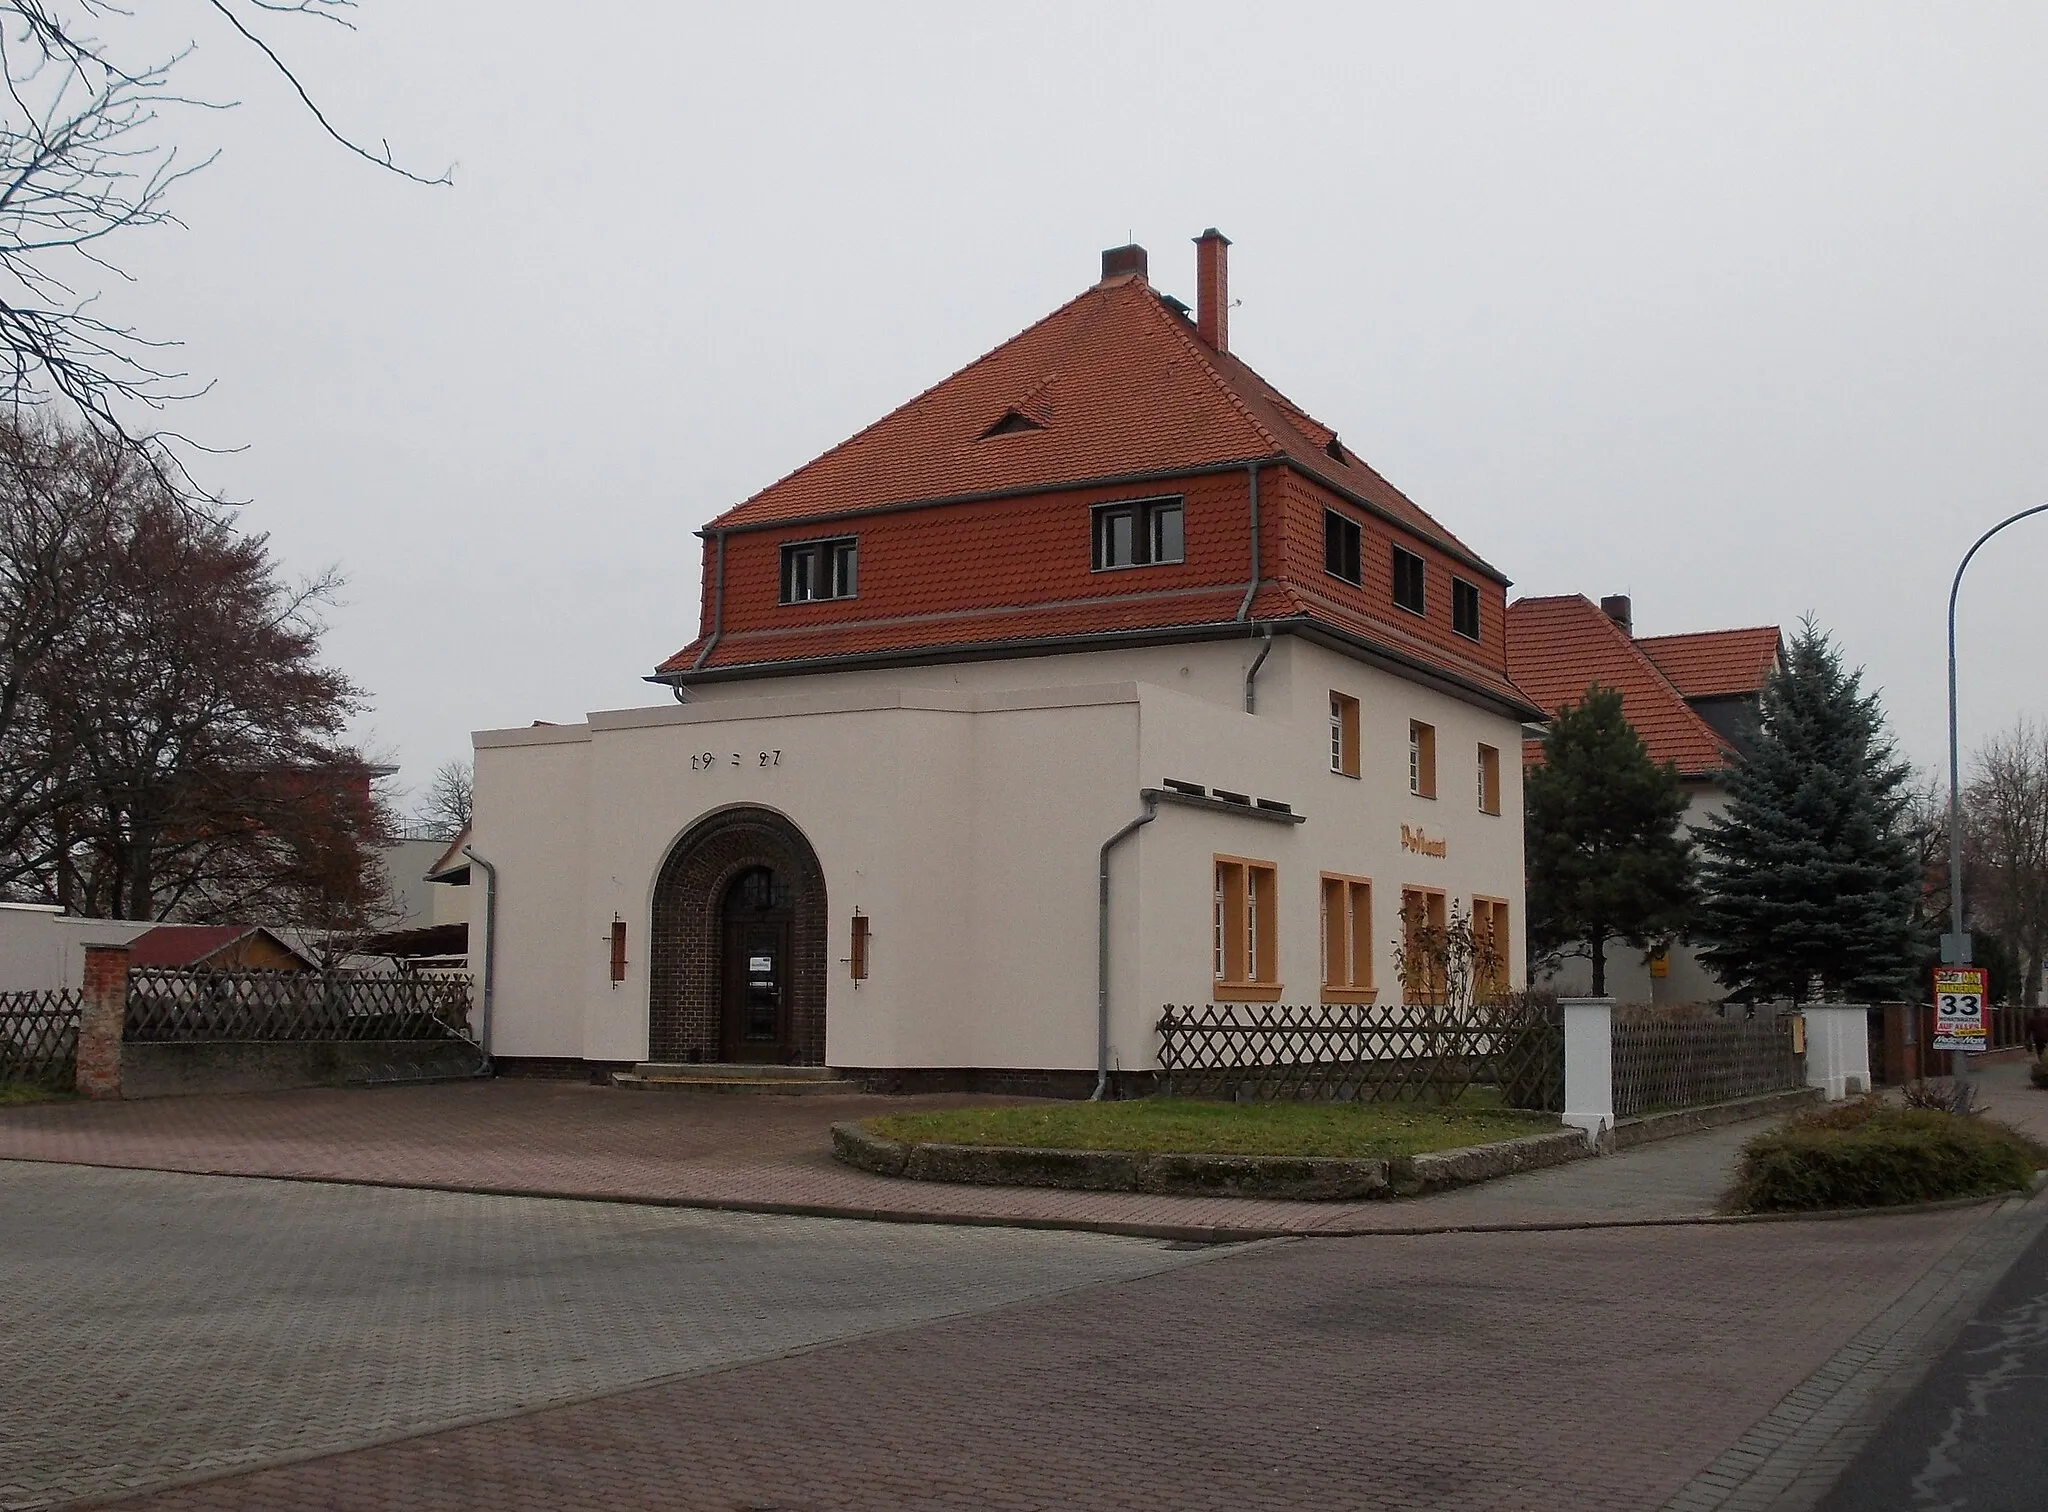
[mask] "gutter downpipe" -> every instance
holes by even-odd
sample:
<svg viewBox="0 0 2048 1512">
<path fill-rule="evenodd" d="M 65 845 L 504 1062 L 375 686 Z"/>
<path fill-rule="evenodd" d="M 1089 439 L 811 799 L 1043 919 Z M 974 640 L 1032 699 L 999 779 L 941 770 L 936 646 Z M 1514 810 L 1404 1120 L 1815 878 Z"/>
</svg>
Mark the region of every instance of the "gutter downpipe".
<svg viewBox="0 0 2048 1512">
<path fill-rule="evenodd" d="M 1249 484 L 1250 540 L 1250 579 L 1235 618 L 1241 622 L 1247 620 L 1261 577 L 1259 463 L 1253 462 L 1247 465 Z"/>
<path fill-rule="evenodd" d="M 1099 861 L 1098 922 L 1098 1079 L 1089 1101 L 1101 1101 L 1108 1090 L 1110 1068 L 1109 972 L 1110 966 L 1110 853 L 1116 846 L 1158 816 L 1158 798 L 1150 789 L 1140 794 L 1145 810 L 1142 815 L 1128 823 L 1101 845 Z"/>
<path fill-rule="evenodd" d="M 487 1070 L 491 1063 L 491 1035 L 495 980 L 495 908 L 497 892 L 497 871 L 493 864 L 465 845 L 460 853 L 483 869 L 486 878 L 485 891 L 486 911 L 484 964 L 480 1037 Z"/>
<path fill-rule="evenodd" d="M 1262 665 L 1270 653 L 1273 643 L 1273 629 L 1271 621 L 1264 623 L 1264 645 L 1247 671 L 1245 679 L 1244 709 L 1247 714 L 1255 713 L 1255 680 Z"/>
<path fill-rule="evenodd" d="M 726 543 L 727 530 L 721 529 L 713 532 L 715 543 L 714 595 L 712 632 L 690 669 L 694 672 L 702 668 L 713 653 L 722 637 L 723 605 L 725 594 Z M 680 685 L 673 685 L 679 702 L 683 701 L 684 694 Z"/>
</svg>

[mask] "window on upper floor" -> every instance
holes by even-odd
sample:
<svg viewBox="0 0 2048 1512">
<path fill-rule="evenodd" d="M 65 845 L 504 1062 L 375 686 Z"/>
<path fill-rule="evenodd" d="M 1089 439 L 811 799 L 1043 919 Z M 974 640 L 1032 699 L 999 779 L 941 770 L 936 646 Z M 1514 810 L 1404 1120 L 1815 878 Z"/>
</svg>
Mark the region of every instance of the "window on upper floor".
<svg viewBox="0 0 2048 1512">
<path fill-rule="evenodd" d="M 1327 573 L 1355 585 L 1362 583 L 1361 560 L 1361 528 L 1357 522 L 1334 510 L 1325 510 L 1325 569 Z"/>
<path fill-rule="evenodd" d="M 1093 512 L 1093 569 L 1097 571 L 1184 561 L 1183 502 L 1178 497 L 1098 506 Z"/>
<path fill-rule="evenodd" d="M 1396 605 L 1418 614 L 1426 613 L 1425 565 L 1422 558 L 1395 545 L 1392 550 L 1393 599 Z"/>
<path fill-rule="evenodd" d="M 1452 619 L 1454 632 L 1477 641 L 1481 636 L 1480 613 L 1480 593 L 1477 586 L 1465 580 L 1454 577 L 1452 583 Z"/>
<path fill-rule="evenodd" d="M 788 544 L 782 547 L 780 602 L 787 604 L 854 597 L 857 589 L 857 542 L 854 537 Z"/>
<path fill-rule="evenodd" d="M 1480 743 L 1477 747 L 1477 789 L 1478 807 L 1482 813 L 1499 815 L 1501 802 L 1500 781 L 1500 753 L 1497 748 Z"/>
<path fill-rule="evenodd" d="M 1332 691 L 1329 698 L 1330 768 L 1333 773 L 1355 778 L 1360 777 L 1360 713 L 1358 700 Z"/>
<path fill-rule="evenodd" d="M 1434 726 L 1412 720 L 1409 729 L 1409 785 L 1411 793 L 1423 797 L 1433 799 L 1437 796 L 1435 736 Z"/>
</svg>

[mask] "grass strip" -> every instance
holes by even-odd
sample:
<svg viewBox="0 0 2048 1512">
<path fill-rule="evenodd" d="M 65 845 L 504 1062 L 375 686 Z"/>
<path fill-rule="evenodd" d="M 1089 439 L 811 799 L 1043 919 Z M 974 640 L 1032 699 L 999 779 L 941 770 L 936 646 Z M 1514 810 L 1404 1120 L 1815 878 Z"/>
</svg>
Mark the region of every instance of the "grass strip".
<svg viewBox="0 0 2048 1512">
<path fill-rule="evenodd" d="M 1118 1102 L 1053 1102 L 888 1115 L 863 1121 L 868 1131 L 900 1142 L 1161 1153 L 1388 1158 L 1497 1142 L 1557 1130 L 1561 1125 L 1555 1117 L 1512 1110 L 1469 1095 L 1457 1105 L 1398 1103 L 1334 1104 L 1287 1102 L 1240 1104 L 1157 1097 Z"/>
</svg>

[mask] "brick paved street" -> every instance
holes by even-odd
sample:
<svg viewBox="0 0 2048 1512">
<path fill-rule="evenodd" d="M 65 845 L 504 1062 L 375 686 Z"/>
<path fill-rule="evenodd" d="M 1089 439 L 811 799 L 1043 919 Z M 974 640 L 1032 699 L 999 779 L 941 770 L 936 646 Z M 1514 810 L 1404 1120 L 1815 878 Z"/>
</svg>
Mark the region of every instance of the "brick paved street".
<svg viewBox="0 0 2048 1512">
<path fill-rule="evenodd" d="M 133 1509 L 418 1509 L 1227 1508 L 1503 1509 L 1634 1512 L 1656 1507 L 1934 1265 L 1982 1216 L 1972 1211 L 1838 1222 L 1296 1241 L 1232 1252 L 1202 1264 L 567 1406 L 140 1498 Z"/>
<path fill-rule="evenodd" d="M 305 1177 L 494 1191 L 965 1221 L 1011 1221 L 1211 1233 L 1219 1228 L 1320 1234 L 1425 1227 L 1661 1219 L 1711 1212 L 1750 1128 L 1742 1125 L 1420 1200 L 1332 1204 L 974 1187 L 892 1179 L 840 1166 L 827 1154 L 829 1123 L 910 1106 L 948 1106 L 995 1099 L 765 1098 L 634 1093 L 570 1083 L 509 1081 L 94 1104 L 68 1103 L 0 1110 L 0 1157 L 211 1173 Z"/>
<path fill-rule="evenodd" d="M 0 1508 L 317 1451 L 592 1393 L 1205 1259 L 1156 1241 L 1070 1233 L 875 1224 L 3 1163 L 0 1174 Z"/>
</svg>

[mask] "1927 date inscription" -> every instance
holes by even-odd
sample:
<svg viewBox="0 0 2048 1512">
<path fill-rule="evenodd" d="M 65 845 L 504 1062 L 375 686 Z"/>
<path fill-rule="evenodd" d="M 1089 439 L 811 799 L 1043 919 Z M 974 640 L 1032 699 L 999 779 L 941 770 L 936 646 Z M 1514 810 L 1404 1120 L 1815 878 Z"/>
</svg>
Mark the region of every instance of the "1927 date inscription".
<svg viewBox="0 0 2048 1512">
<path fill-rule="evenodd" d="M 692 753 L 690 760 L 692 771 L 705 771 L 723 766 L 768 768 L 780 766 L 781 750 L 753 752 L 734 752 L 727 755 L 711 752 Z"/>
</svg>

